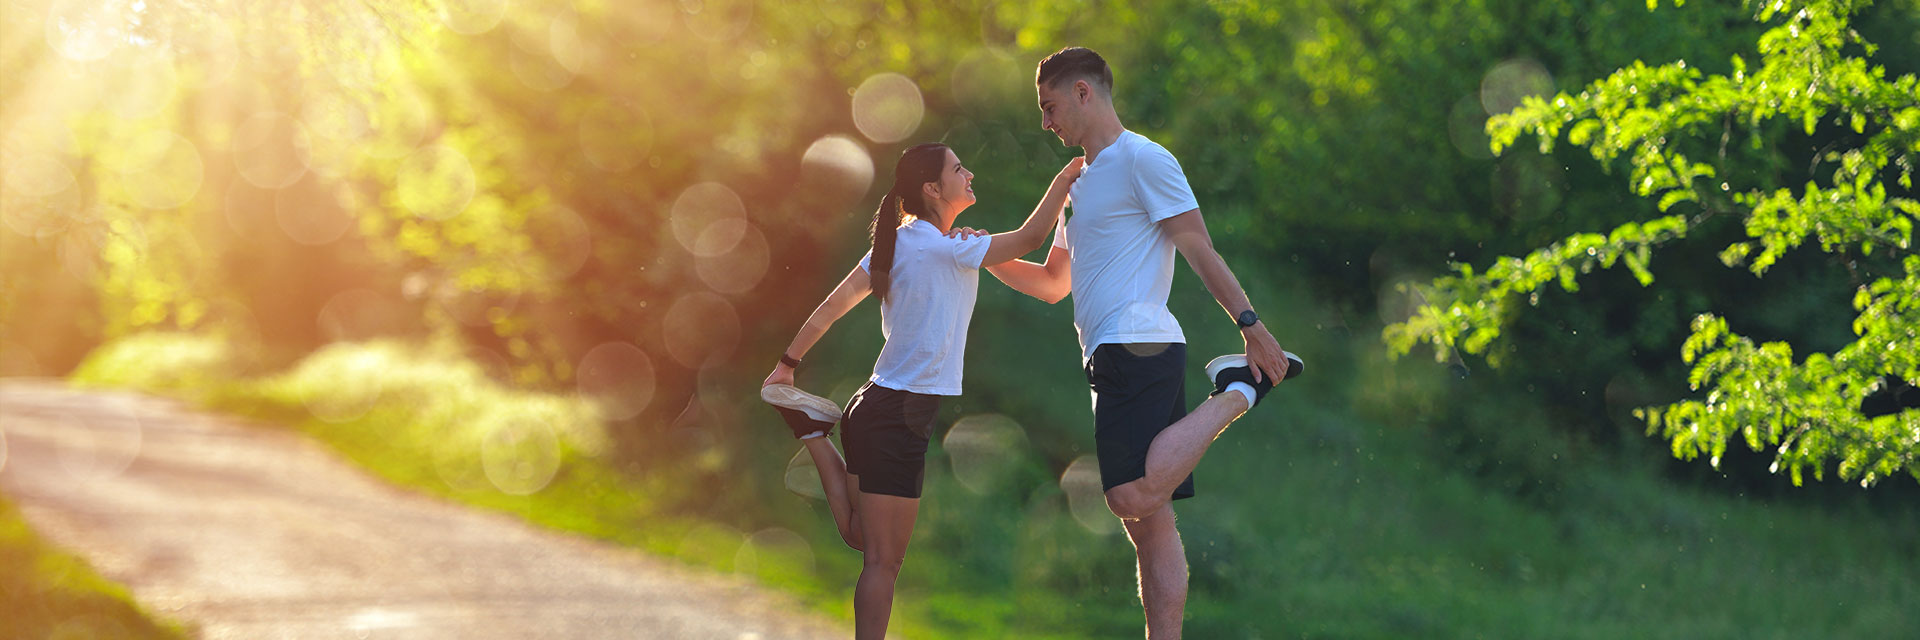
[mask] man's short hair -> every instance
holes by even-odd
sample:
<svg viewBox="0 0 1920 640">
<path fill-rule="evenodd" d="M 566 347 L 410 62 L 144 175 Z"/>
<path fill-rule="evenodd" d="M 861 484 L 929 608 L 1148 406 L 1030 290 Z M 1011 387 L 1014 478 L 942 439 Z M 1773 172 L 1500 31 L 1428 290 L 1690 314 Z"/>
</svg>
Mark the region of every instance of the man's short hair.
<svg viewBox="0 0 1920 640">
<path fill-rule="evenodd" d="M 1111 70 L 1105 60 L 1093 50 L 1082 47 L 1067 47 L 1048 56 L 1039 63 L 1036 75 L 1036 84 L 1053 87 L 1064 81 L 1083 78 L 1099 86 L 1110 95 L 1113 87 L 1113 78 Z"/>
</svg>

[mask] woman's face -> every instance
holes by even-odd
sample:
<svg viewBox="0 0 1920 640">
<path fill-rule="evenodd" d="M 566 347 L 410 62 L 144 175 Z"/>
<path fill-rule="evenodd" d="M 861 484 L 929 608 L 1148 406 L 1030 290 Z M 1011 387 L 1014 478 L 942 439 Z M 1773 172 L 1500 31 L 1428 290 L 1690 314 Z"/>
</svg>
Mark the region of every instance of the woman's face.
<svg viewBox="0 0 1920 640">
<path fill-rule="evenodd" d="M 945 211 L 949 216 L 958 214 L 976 201 L 971 185 L 974 175 L 964 167 L 951 149 L 947 149 L 939 178 L 931 184 L 935 192 L 930 197 L 939 203 L 935 207 Z"/>
</svg>

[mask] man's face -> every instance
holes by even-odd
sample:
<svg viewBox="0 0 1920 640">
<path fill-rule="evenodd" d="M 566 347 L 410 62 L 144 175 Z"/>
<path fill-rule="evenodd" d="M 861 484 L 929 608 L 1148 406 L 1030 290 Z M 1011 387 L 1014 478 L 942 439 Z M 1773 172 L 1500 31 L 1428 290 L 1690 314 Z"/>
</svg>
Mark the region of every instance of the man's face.
<svg viewBox="0 0 1920 640">
<path fill-rule="evenodd" d="M 1084 105 L 1082 86 L 1085 82 L 1076 80 L 1071 82 L 1060 82 L 1058 87 L 1041 84 L 1037 85 L 1039 105 L 1042 115 L 1042 127 L 1058 136 L 1064 145 L 1070 147 L 1080 146 L 1078 136 L 1082 133 L 1078 130 Z"/>
</svg>

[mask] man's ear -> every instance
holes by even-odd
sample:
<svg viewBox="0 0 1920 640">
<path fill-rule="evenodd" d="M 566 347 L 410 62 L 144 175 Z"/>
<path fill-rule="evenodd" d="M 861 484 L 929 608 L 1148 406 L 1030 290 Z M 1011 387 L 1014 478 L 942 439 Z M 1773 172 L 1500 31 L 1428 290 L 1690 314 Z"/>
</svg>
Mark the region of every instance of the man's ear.
<svg viewBox="0 0 1920 640">
<path fill-rule="evenodd" d="M 1082 105 L 1089 103 L 1093 92 L 1089 82 L 1084 79 L 1075 80 L 1075 96 Z"/>
</svg>

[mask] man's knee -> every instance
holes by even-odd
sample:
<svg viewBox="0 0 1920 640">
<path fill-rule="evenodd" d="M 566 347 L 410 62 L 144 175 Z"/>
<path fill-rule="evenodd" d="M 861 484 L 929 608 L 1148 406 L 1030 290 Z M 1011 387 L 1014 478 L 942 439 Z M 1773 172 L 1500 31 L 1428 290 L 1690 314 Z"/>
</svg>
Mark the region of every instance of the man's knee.
<svg viewBox="0 0 1920 640">
<path fill-rule="evenodd" d="M 1158 499 L 1137 487 L 1141 481 L 1136 481 L 1116 488 L 1106 493 L 1107 505 L 1112 513 L 1123 520 L 1136 521 L 1148 517 L 1160 509 L 1166 502 L 1165 498 Z"/>
</svg>

